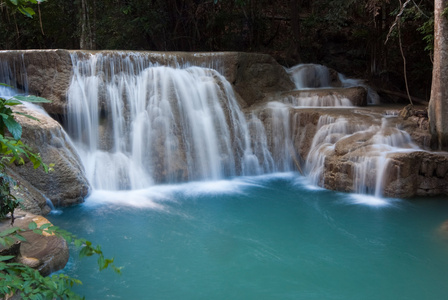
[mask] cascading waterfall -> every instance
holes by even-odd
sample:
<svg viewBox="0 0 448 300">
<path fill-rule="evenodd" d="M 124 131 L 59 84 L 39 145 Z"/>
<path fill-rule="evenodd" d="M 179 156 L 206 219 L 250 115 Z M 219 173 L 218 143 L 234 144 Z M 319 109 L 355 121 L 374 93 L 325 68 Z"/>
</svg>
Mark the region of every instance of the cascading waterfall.
<svg viewBox="0 0 448 300">
<path fill-rule="evenodd" d="M 325 66 L 318 64 L 300 64 L 286 70 L 294 84 L 297 90 L 321 89 L 336 88 L 362 87 L 366 89 L 367 93 L 367 102 L 371 105 L 375 105 L 380 103 L 379 95 L 369 86 L 363 80 L 348 78 L 342 74 L 332 71 Z M 303 99 L 296 99 L 292 100 L 292 105 L 307 106 L 352 106 L 351 101 L 345 98 L 339 98 L 333 95 L 326 95 L 323 97 L 303 95 Z"/>
<path fill-rule="evenodd" d="M 261 143 L 254 144 L 250 137 L 249 126 L 238 104 L 230 83 L 215 70 L 196 67 L 180 67 L 175 68 L 148 63 L 141 56 L 120 58 L 118 62 L 113 56 L 99 54 L 91 55 L 88 59 L 72 54 L 74 73 L 68 94 L 68 130 L 75 142 L 85 165 L 88 177 L 95 188 L 111 190 L 144 188 L 156 182 L 177 182 L 187 180 L 216 179 L 239 175 L 251 175 L 277 171 L 286 171 L 291 170 L 283 155 L 277 155 L 277 162 L 265 144 Z M 259 135 L 263 135 L 262 131 L 257 131 Z"/>
<path fill-rule="evenodd" d="M 388 126 L 386 117 L 381 124 L 369 126 L 354 122 L 347 118 L 322 114 L 317 125 L 317 130 L 306 157 L 299 157 L 296 147 L 305 135 L 296 131 L 301 130 L 294 111 L 311 106 L 351 106 L 347 99 L 306 95 L 306 89 L 331 87 L 335 76 L 326 67 L 319 65 L 301 65 L 288 70 L 298 89 L 304 89 L 298 98 L 273 99 L 266 104 L 245 114 L 241 109 L 230 83 L 217 71 L 206 66 L 199 67 L 191 66 L 188 61 L 178 60 L 175 55 L 108 52 L 94 54 L 78 52 L 72 52 L 73 73 L 68 93 L 67 115 L 66 125 L 85 167 L 88 179 L 95 189 L 112 190 L 141 189 L 157 183 L 209 179 L 213 180 L 242 175 L 253 175 L 302 169 L 315 185 L 324 185 L 325 160 L 334 154 L 338 144 L 356 135 L 368 135 L 370 144 L 348 158 L 353 164 L 353 190 L 357 192 L 380 195 L 390 154 L 399 151 L 413 151 L 417 149 L 406 132 Z M 26 90 L 26 71 L 17 72 L 16 68 L 24 69 L 22 65 L 9 66 L 0 60 L 0 80 L 12 84 L 15 75 L 20 73 Z M 358 81 L 345 78 L 338 73 L 338 77 L 341 87 L 359 85 Z M 210 58 L 210 66 L 214 68 L 221 66 L 219 60 Z M 154 60 L 164 62 L 164 67 Z"/>
<path fill-rule="evenodd" d="M 360 148 L 343 158 L 353 163 L 353 191 L 362 194 L 372 194 L 378 197 L 382 196 L 384 181 L 387 177 L 386 173 L 390 154 L 398 152 L 419 150 L 418 146 L 413 143 L 408 133 L 393 127 L 388 126 L 388 118 L 382 118 L 380 125 L 364 125 L 361 123 L 354 123 L 343 117 L 336 118 L 324 115 L 319 120 L 317 133 L 314 137 L 307 159 L 305 170 L 306 174 L 314 184 L 324 186 L 323 175 L 325 171 L 325 159 L 342 150 L 338 149 L 338 145 L 343 145 L 349 139 L 356 138 Z"/>
</svg>

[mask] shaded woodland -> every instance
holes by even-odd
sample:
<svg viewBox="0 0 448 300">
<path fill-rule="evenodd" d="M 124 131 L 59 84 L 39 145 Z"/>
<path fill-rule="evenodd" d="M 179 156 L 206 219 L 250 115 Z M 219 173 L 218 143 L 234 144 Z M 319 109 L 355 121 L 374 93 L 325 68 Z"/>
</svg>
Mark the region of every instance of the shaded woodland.
<svg viewBox="0 0 448 300">
<path fill-rule="evenodd" d="M 432 65 L 431 60 L 434 1 L 345 0 L 281 0 L 277 1 L 255 0 L 79 0 L 72 1 L 49 0 L 33 6 L 37 15 L 33 18 L 21 18 L 2 0 L 0 12 L 1 16 L 0 49 L 31 49 L 54 48 L 103 50 L 112 49 L 167 51 L 239 51 L 268 53 L 286 67 L 301 63 L 318 63 L 327 65 L 349 76 L 369 79 L 370 83 L 391 90 L 404 93 L 405 89 L 403 55 L 406 60 L 406 72 L 411 95 L 428 100 L 430 95 Z M 392 97 L 389 101 L 401 101 Z"/>
</svg>

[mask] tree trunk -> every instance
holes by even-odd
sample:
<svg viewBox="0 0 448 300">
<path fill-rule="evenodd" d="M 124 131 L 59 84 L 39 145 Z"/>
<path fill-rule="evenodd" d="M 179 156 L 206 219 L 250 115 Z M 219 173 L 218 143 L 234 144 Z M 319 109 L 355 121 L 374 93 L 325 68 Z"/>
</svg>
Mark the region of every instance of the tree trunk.
<svg viewBox="0 0 448 300">
<path fill-rule="evenodd" d="M 447 6 L 448 0 L 435 0 L 434 15 L 434 60 L 432 80 L 431 96 L 428 113 L 430 122 L 430 128 L 433 140 L 433 145 L 439 150 L 448 150 L 448 65 L 448 21 L 446 17 L 442 15 L 443 11 Z"/>
<path fill-rule="evenodd" d="M 87 0 L 81 0 L 80 5 L 81 3 L 80 24 L 81 29 L 80 42 L 80 49 L 85 50 L 95 50 L 95 36 L 94 32 L 95 28 L 92 25 L 90 19 L 90 11 L 91 9 Z M 95 24 L 95 15 L 93 19 L 94 26 Z M 95 0 L 93 3 L 95 7 Z"/>
</svg>

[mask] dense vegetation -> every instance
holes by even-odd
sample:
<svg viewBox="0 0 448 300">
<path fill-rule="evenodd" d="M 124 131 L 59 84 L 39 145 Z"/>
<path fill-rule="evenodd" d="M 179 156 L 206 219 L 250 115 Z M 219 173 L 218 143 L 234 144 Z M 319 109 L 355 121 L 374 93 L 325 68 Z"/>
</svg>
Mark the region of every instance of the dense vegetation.
<svg viewBox="0 0 448 300">
<path fill-rule="evenodd" d="M 276 1 L 256 0 L 79 0 L 72 1 L 50 0 L 32 6 L 38 16 L 33 18 L 20 18 L 6 4 L 7 0 L 1 0 L 1 13 L 0 49 L 64 48 L 69 49 L 115 49 L 169 51 L 254 51 L 272 54 L 281 64 L 289 66 L 302 62 L 312 62 L 325 64 L 351 76 L 366 78 L 387 88 L 405 91 L 402 54 L 400 50 L 400 42 L 407 62 L 407 75 L 412 95 L 429 100 L 432 68 L 430 52 L 424 49 L 432 43 L 434 1 L 346 0 L 280 0 Z M 393 30 L 386 45 L 386 38 L 392 26 Z M 399 22 L 395 19 L 399 13 L 401 17 Z M 406 2 L 405 10 L 401 9 Z"/>
</svg>

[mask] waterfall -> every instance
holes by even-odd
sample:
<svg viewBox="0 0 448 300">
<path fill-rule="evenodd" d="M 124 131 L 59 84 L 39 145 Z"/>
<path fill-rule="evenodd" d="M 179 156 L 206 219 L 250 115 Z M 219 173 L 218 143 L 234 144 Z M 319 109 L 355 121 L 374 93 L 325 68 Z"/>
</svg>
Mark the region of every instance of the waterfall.
<svg viewBox="0 0 448 300">
<path fill-rule="evenodd" d="M 334 117 L 323 115 L 319 120 L 316 131 L 306 162 L 305 173 L 315 185 L 325 186 L 325 175 L 329 172 L 337 173 L 347 167 L 351 170 L 342 171 L 348 173 L 353 173 L 351 178 L 353 182 L 351 190 L 361 194 L 371 194 L 381 198 L 384 184 L 388 177 L 387 170 L 390 154 L 398 152 L 419 150 L 418 146 L 413 143 L 409 134 L 397 128 L 389 126 L 387 117 L 382 117 L 380 125 L 365 125 L 356 119 L 350 120 L 343 117 Z M 336 163 L 341 163 L 341 167 L 329 170 L 327 160 L 331 160 L 336 158 Z"/>
<path fill-rule="evenodd" d="M 292 169 L 283 154 L 274 156 L 268 148 L 268 143 L 259 142 L 268 139 L 254 116 L 247 122 L 239 106 L 231 85 L 220 73 L 211 69 L 179 65 L 175 68 L 151 63 L 141 56 L 115 57 L 111 55 L 98 54 L 80 57 L 75 52 L 72 56 L 74 70 L 68 94 L 67 118 L 68 130 L 76 145 L 86 169 L 87 175 L 93 186 L 98 189 L 114 190 L 143 188 L 158 182 L 176 182 L 190 180 L 217 179 L 240 175 L 253 175 L 276 171 L 288 171 Z M 256 143 L 251 137 L 249 127 L 256 133 Z M 276 141 L 274 147 L 279 149 L 281 141 Z"/>
<path fill-rule="evenodd" d="M 287 70 L 299 90 L 268 94 L 266 99 L 249 107 L 235 93 L 232 86 L 221 73 L 225 68 L 223 62 L 212 54 L 206 55 L 207 59 L 194 66 L 196 62 L 187 59 L 174 54 L 118 52 L 89 53 L 76 51 L 71 53 L 72 73 L 68 90 L 64 124 L 78 152 L 91 185 L 98 190 L 118 190 L 141 189 L 159 183 L 173 183 L 197 180 L 213 180 L 241 176 L 300 170 L 316 185 L 344 190 L 341 183 L 350 185 L 353 192 L 381 195 L 387 174 L 391 154 L 400 151 L 415 151 L 418 147 L 413 144 L 408 134 L 389 124 L 387 117 L 374 116 L 368 120 L 359 117 L 361 109 L 354 110 L 350 101 L 332 90 L 362 84 L 319 65 L 301 65 Z M 27 76 L 23 60 L 17 59 L 11 66 L 0 60 L 0 82 L 17 83 L 26 90 Z M 337 173 L 346 175 L 336 178 L 330 176 Z M 327 186 L 328 180 L 334 181 Z"/>
<path fill-rule="evenodd" d="M 5 61 L 0 60 L 0 83 L 5 84 L 10 86 L 4 86 L 0 85 L 0 97 L 9 98 L 15 95 L 19 94 L 26 93 L 28 85 L 26 73 L 25 69 L 22 58 L 19 65 L 15 64 L 11 66 Z M 20 74 L 21 78 L 20 82 L 22 82 L 22 88 L 26 91 L 22 91 L 18 88 L 14 88 L 16 81 L 16 74 Z"/>
<path fill-rule="evenodd" d="M 287 69 L 288 74 L 289 74 L 297 89 L 322 88 L 327 88 L 332 87 L 330 72 L 328 68 L 322 65 L 316 64 L 300 64 L 291 68 Z"/>
<path fill-rule="evenodd" d="M 297 90 L 301 90 L 329 88 L 337 88 L 362 87 L 366 89 L 367 93 L 367 102 L 371 105 L 375 105 L 380 103 L 380 98 L 376 91 L 366 84 L 363 80 L 347 78 L 346 76 L 319 64 L 300 64 L 286 70 L 294 83 Z M 319 97 L 315 95 L 302 95 L 301 99 L 296 99 L 292 100 L 292 104 L 303 106 L 352 106 L 351 102 L 347 99 L 340 99 L 332 95 L 327 95 L 323 97 Z"/>
</svg>

